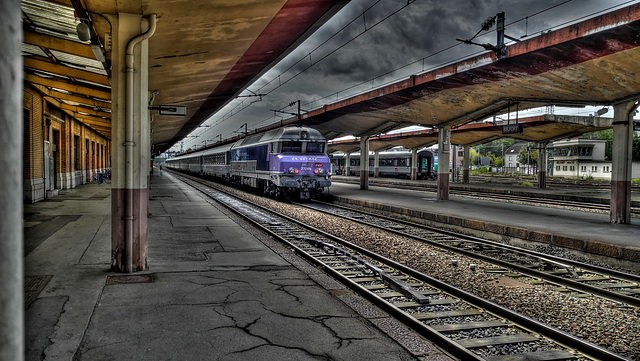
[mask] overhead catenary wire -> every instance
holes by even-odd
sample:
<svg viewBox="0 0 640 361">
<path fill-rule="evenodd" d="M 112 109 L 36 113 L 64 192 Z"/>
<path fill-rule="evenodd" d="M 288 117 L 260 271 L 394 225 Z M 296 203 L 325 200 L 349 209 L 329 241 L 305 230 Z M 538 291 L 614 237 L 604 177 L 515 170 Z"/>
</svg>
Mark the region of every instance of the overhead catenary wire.
<svg viewBox="0 0 640 361">
<path fill-rule="evenodd" d="M 366 33 L 379 25 L 384 22 L 410 5 L 415 2 L 409 2 L 398 9 L 389 14 L 382 19 L 367 28 L 365 25 L 365 29 L 361 32 L 345 42 L 333 50 L 321 57 L 315 62 L 313 64 L 306 67 L 297 73 L 293 75 L 288 79 L 282 82 L 276 87 L 268 91 L 267 94 L 269 94 L 286 84 L 311 68 L 324 60 L 340 50 Z M 302 61 L 303 60 L 299 60 L 296 64 L 292 65 L 283 72 L 278 75 L 278 77 L 282 76 L 289 70 Z M 272 80 L 260 87 L 257 91 L 260 91 L 273 82 L 274 78 Z M 379 1 L 366 10 L 369 10 L 379 2 Z M 364 16 L 364 12 L 361 16 Z M 352 22 L 358 19 L 356 18 Z M 314 51 L 318 49 L 318 46 Z"/>
<path fill-rule="evenodd" d="M 264 95 L 272 94 L 276 89 L 280 88 L 322 61 L 339 51 L 349 44 L 416 1 L 411 1 L 386 16 L 381 20 L 365 28 L 364 30 L 314 62 L 312 62 L 311 54 L 334 38 L 379 3 L 379 0 L 372 5 L 359 15 L 353 19 L 339 30 L 282 72 L 260 87 L 254 92 L 248 89 L 247 90 L 253 93 L 259 92 L 277 79 L 279 84 Z M 333 92 L 328 95 L 302 105 L 306 106 L 336 96 L 341 93 L 346 93 L 367 83 L 373 83 L 376 79 L 387 76 L 393 73 L 409 67 L 419 62 L 423 62 L 423 72 L 428 70 L 424 65 L 426 60 L 461 45 L 459 42 L 431 54 L 376 76 L 344 89 Z M 556 25 L 537 31 L 531 34 L 540 33 L 596 15 L 631 3 L 638 2 L 638 0 L 630 0 Z M 528 15 L 504 25 L 511 26 L 522 21 L 527 21 L 527 28 L 523 37 L 528 36 L 528 25 L 529 19 L 564 5 L 573 0 L 567 0 Z M 235 106 L 221 118 L 214 122 L 211 127 L 221 124 L 251 106 L 254 102 L 247 104 L 241 102 Z M 286 80 L 282 80 L 283 75 L 306 59 L 309 59 L 309 65 Z M 483 36 L 493 32 L 496 30 L 492 30 L 473 36 Z M 272 116 L 257 123 L 263 123 L 276 117 Z M 432 69 L 440 65 L 428 67 Z M 471 55 L 478 54 L 484 51 L 480 51 Z M 456 59 L 445 62 L 450 63 Z M 465 55 L 462 60 L 470 55 Z M 209 131 L 204 129 L 203 133 Z"/>
</svg>

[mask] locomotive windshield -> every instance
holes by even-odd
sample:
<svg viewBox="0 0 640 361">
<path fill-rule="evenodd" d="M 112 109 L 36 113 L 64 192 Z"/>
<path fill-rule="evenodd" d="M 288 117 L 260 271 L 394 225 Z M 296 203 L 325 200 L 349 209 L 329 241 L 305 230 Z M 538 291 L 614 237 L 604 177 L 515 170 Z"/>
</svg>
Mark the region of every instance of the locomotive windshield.
<svg viewBox="0 0 640 361">
<path fill-rule="evenodd" d="M 282 152 L 285 153 L 301 153 L 302 151 L 302 142 L 298 141 L 283 141 L 282 144 Z"/>
<path fill-rule="evenodd" d="M 311 142 L 307 143 L 306 153 L 324 153 L 324 143 L 322 142 Z"/>
</svg>

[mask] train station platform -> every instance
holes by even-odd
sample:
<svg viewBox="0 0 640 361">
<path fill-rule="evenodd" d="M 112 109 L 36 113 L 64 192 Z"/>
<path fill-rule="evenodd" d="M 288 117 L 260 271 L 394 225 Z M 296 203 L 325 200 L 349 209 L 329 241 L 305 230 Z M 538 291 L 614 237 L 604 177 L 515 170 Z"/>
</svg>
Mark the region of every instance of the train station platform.
<svg viewBox="0 0 640 361">
<path fill-rule="evenodd" d="M 631 224 L 611 224 L 609 212 L 597 213 L 576 209 L 559 208 L 513 202 L 506 202 L 469 196 L 451 194 L 448 201 L 437 201 L 437 193 L 428 189 L 435 189 L 435 181 L 412 181 L 380 178 L 371 180 L 369 190 L 361 190 L 359 184 L 340 182 L 358 180 L 358 177 L 333 177 L 333 182 L 328 192 L 336 202 L 357 205 L 396 214 L 401 214 L 420 219 L 430 225 L 488 239 L 501 240 L 537 242 L 541 245 L 553 245 L 586 254 L 609 257 L 615 262 L 635 263 L 640 270 L 640 219 L 632 218 Z M 539 189 L 501 184 L 481 183 L 462 184 L 451 183 L 450 190 L 461 190 L 519 195 L 541 198 L 581 201 L 589 200 L 598 203 L 609 204 L 609 192 L 605 190 L 583 190 L 567 188 L 555 188 Z M 411 190 L 389 187 L 390 183 L 413 186 L 419 190 Z M 634 192 L 632 196 L 632 205 L 640 204 L 640 193 Z"/>
<path fill-rule="evenodd" d="M 108 184 L 89 184 L 61 191 L 57 197 L 25 206 L 25 307 L 27 360 L 393 360 L 450 360 L 447 356 L 372 305 L 273 241 L 241 222 L 236 217 L 175 180 L 170 174 L 156 172 L 151 179 L 148 227 L 148 271 L 129 275 L 110 272 L 111 191 Z"/>
</svg>

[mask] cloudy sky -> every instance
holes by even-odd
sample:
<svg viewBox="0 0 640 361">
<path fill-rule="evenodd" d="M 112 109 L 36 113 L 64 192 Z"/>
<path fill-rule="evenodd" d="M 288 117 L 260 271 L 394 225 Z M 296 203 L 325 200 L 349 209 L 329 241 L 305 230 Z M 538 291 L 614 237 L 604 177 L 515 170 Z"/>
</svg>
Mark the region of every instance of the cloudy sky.
<svg viewBox="0 0 640 361">
<path fill-rule="evenodd" d="M 291 117 L 283 112 L 276 116 L 271 109 L 281 109 L 286 112 L 295 112 L 294 108 L 287 105 L 300 99 L 303 110 L 311 110 L 340 99 L 456 61 L 484 51 L 481 47 L 463 44 L 455 39 L 470 39 L 479 32 L 484 21 L 500 12 L 506 12 L 506 35 L 524 39 L 538 35 L 543 31 L 551 30 L 640 1 L 618 0 L 416 0 L 353 0 L 296 50 L 250 87 L 242 94 L 268 94 L 260 100 L 254 97 L 238 98 L 204 123 L 211 126 L 198 128 L 191 135 L 198 136 L 184 141 L 184 149 L 203 146 L 205 141 L 217 140 L 221 133 L 223 138 L 231 138 L 246 123 L 249 130 Z M 474 42 L 496 44 L 495 26 L 488 32 L 481 32 Z M 572 115 L 581 111 L 572 109 Z"/>
</svg>

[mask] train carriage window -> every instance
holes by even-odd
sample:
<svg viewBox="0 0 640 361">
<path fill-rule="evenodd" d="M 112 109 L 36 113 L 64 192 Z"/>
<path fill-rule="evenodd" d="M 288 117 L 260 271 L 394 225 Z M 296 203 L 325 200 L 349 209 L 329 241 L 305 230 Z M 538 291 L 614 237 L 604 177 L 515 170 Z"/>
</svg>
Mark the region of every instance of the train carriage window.
<svg viewBox="0 0 640 361">
<path fill-rule="evenodd" d="M 308 142 L 307 145 L 306 149 L 306 153 L 324 153 L 324 143 L 320 142 Z"/>
<path fill-rule="evenodd" d="M 282 144 L 282 153 L 301 153 L 302 151 L 302 142 L 298 141 L 283 141 Z"/>
</svg>

